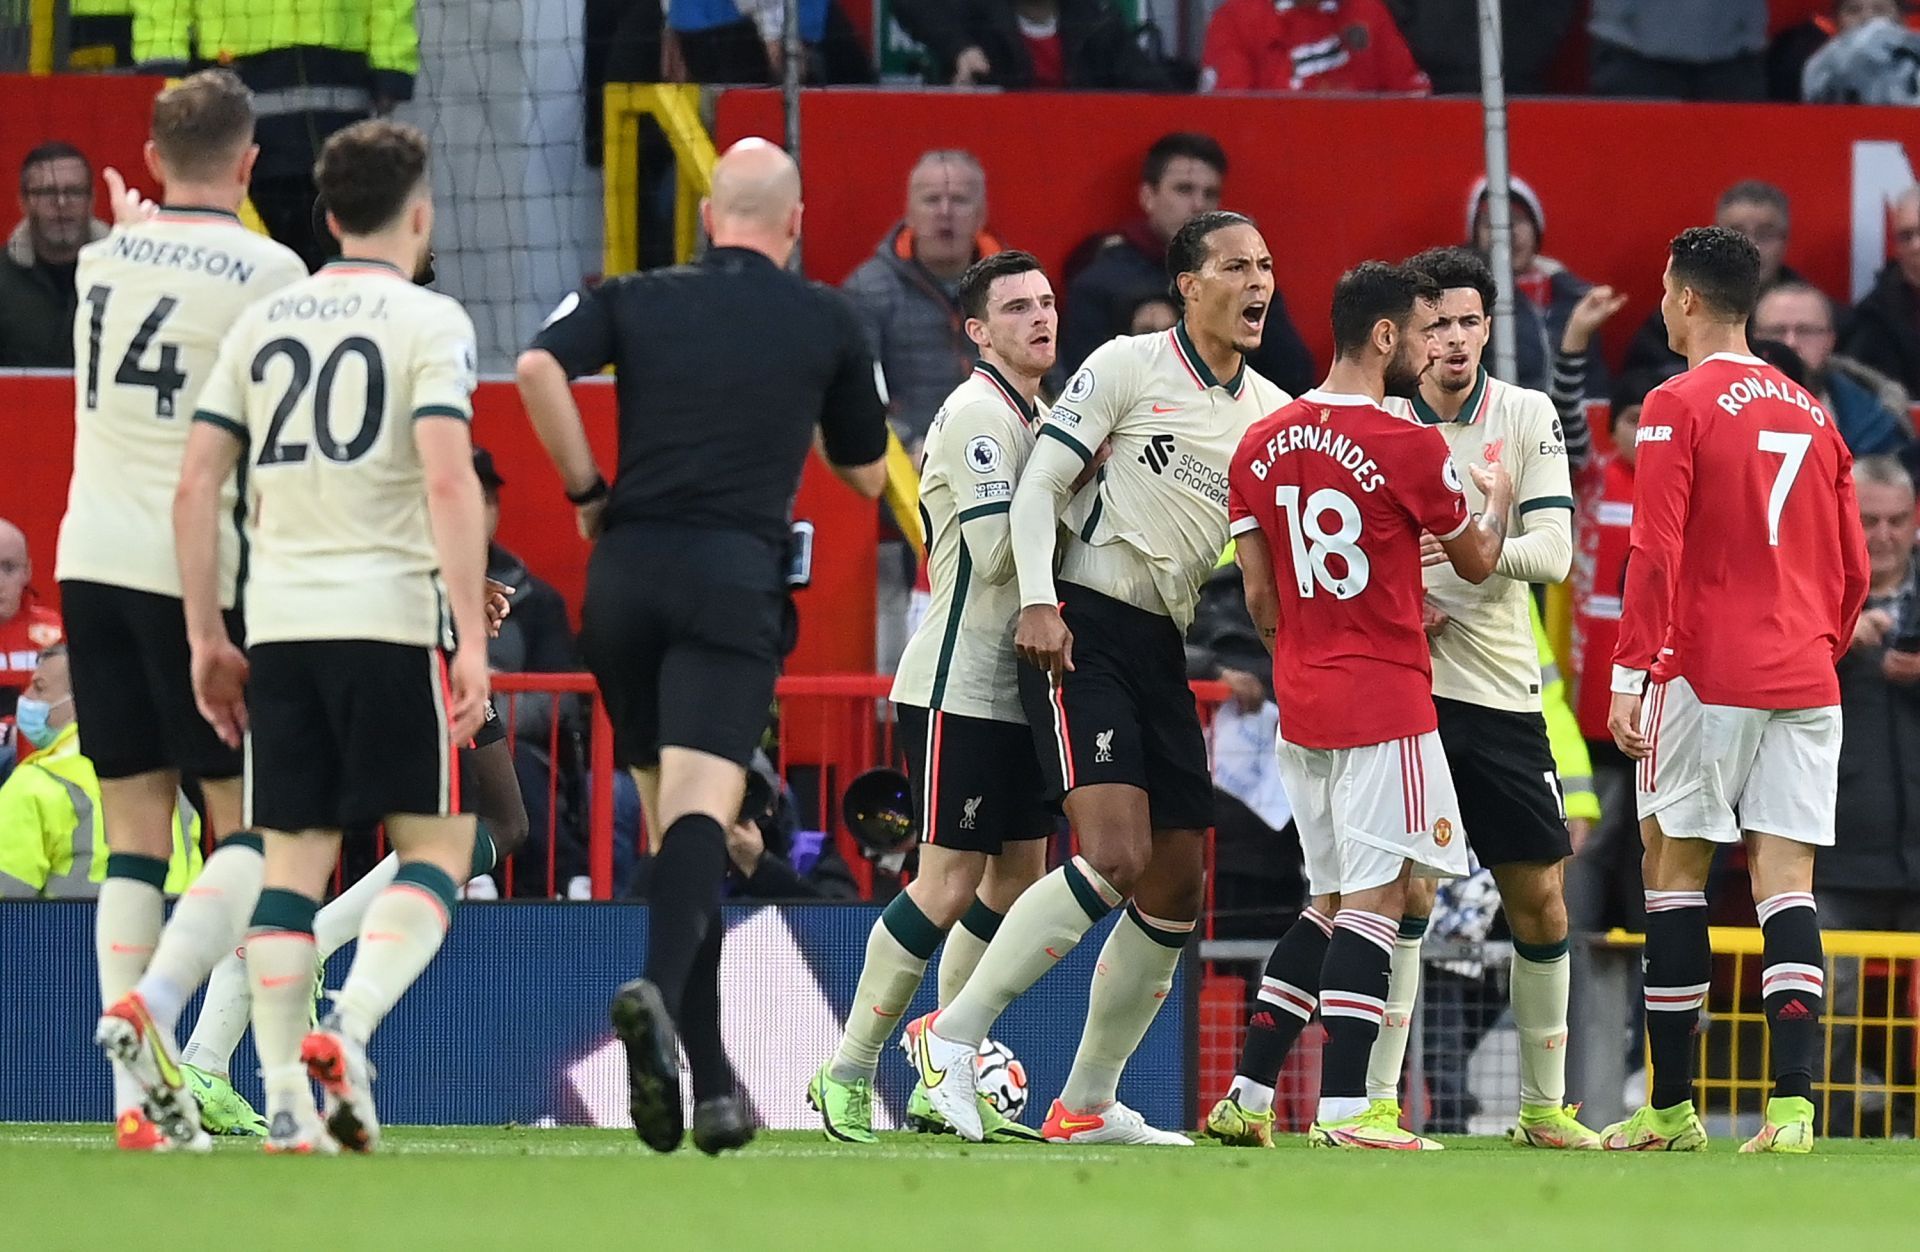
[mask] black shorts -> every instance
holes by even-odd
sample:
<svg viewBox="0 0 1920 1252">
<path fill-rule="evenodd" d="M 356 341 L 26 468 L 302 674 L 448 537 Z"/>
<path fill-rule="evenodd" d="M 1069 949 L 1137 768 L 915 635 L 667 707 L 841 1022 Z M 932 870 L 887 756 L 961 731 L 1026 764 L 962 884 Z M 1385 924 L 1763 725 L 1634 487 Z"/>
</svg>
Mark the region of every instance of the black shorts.
<svg viewBox="0 0 1920 1252">
<path fill-rule="evenodd" d="M 196 778 L 214 780 L 238 777 L 242 771 L 242 752 L 224 744 L 198 710 L 192 690 L 190 652 L 180 598 L 87 581 L 62 581 L 62 611 L 77 718 L 81 721 L 86 753 L 101 779 L 121 779 L 168 768 Z M 230 637 L 239 644 L 244 634 L 238 611 L 225 614 Z"/>
<path fill-rule="evenodd" d="M 250 649 L 247 823 L 272 830 L 364 829 L 397 814 L 437 816 L 458 812 L 457 777 L 449 735 L 445 656 L 437 649 L 361 639 L 263 643 Z"/>
<path fill-rule="evenodd" d="M 474 749 L 482 748 L 505 741 L 506 735 L 505 721 L 498 714 L 493 699 L 489 697 L 485 705 L 483 722 L 474 735 L 468 747 Z"/>
<path fill-rule="evenodd" d="M 1043 673 L 1023 663 L 1019 668 L 1020 692 L 1051 801 L 1057 802 L 1076 787 L 1104 783 L 1131 784 L 1147 791 L 1152 825 L 1157 829 L 1207 829 L 1213 822 L 1213 788 L 1205 739 L 1187 677 L 1183 636 L 1171 620 L 1071 583 L 1060 584 L 1063 617 L 1073 636 L 1073 666 L 1056 685 Z"/>
<path fill-rule="evenodd" d="M 782 635 L 786 601 L 782 552 L 756 536 L 649 522 L 622 526 L 600 538 L 590 561 L 580 637 L 582 653 L 599 686 L 614 733 L 617 765 L 646 768 L 657 765 L 663 745 L 692 749 L 746 766 L 768 725 L 775 682 L 783 659 Z"/>
<path fill-rule="evenodd" d="M 1556 766 L 1544 719 L 1540 713 L 1500 710 L 1436 696 L 1439 735 L 1454 783 L 1461 817 L 1471 849 L 1481 864 L 1490 867 L 1513 863 L 1559 861 L 1572 854 Z"/>
<path fill-rule="evenodd" d="M 896 705 L 898 732 L 918 816 L 921 841 L 927 845 L 996 856 L 1006 843 L 1047 837 L 1053 827 L 1045 787 L 1029 729 L 1026 725 L 946 713 L 903 704 Z"/>
</svg>

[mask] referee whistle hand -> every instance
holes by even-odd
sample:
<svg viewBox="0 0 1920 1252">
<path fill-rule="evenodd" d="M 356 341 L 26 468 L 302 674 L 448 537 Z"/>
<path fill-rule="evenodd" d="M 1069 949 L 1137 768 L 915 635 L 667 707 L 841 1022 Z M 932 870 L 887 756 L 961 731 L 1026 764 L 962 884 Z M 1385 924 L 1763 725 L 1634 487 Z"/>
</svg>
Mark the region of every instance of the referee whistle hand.
<svg viewBox="0 0 1920 1252">
<path fill-rule="evenodd" d="M 1055 606 L 1040 604 L 1024 607 L 1018 620 L 1014 642 L 1017 655 L 1023 661 L 1045 672 L 1056 681 L 1062 673 L 1073 669 L 1072 654 L 1073 635 Z"/>
<path fill-rule="evenodd" d="M 455 745 L 469 744 L 483 723 L 488 692 L 488 666 L 484 646 L 461 646 L 455 653 L 449 668 L 450 699 L 449 704 L 450 738 Z"/>
<path fill-rule="evenodd" d="M 1608 726 L 1618 747 L 1629 759 L 1640 760 L 1646 758 L 1651 752 L 1651 743 L 1641 730 L 1642 696 L 1615 692 L 1612 696 Z"/>
<path fill-rule="evenodd" d="M 248 725 L 245 698 L 245 689 L 249 668 L 245 655 L 231 641 L 221 640 L 218 644 L 193 650 L 191 664 L 192 680 L 196 704 L 201 714 L 229 747 L 240 748 Z"/>
</svg>

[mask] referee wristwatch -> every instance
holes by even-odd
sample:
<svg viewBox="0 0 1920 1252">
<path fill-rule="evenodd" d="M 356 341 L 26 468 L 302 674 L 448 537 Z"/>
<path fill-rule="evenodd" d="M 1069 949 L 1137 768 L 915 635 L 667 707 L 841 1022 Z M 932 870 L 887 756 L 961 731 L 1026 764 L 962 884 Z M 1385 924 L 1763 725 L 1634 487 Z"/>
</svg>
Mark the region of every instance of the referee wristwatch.
<svg viewBox="0 0 1920 1252">
<path fill-rule="evenodd" d="M 568 501 L 576 507 L 584 507 L 609 496 L 610 487 L 603 475 L 596 474 L 595 481 L 588 487 L 579 493 L 569 492 L 565 493 Z"/>
</svg>

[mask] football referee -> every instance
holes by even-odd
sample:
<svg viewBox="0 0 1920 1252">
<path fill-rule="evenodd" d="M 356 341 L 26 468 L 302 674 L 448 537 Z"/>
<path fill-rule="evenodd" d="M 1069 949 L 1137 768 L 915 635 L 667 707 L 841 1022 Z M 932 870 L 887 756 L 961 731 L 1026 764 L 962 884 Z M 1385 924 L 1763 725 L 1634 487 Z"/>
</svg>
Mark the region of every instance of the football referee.
<svg viewBox="0 0 1920 1252">
<path fill-rule="evenodd" d="M 635 775 L 655 850 L 645 977 L 620 988 L 613 1001 L 614 1025 L 627 1050 L 635 1131 L 655 1151 L 672 1151 L 683 1135 L 675 1036 L 685 1045 L 692 1071 L 694 1142 L 708 1154 L 744 1145 L 754 1133 L 721 1044 L 717 984 L 723 926 L 718 903 L 728 860 L 724 831 L 741 810 L 747 764 L 764 731 L 783 650 L 791 506 L 817 426 L 825 459 L 857 493 L 876 500 L 885 485 L 886 411 L 854 311 L 839 293 L 786 271 L 803 219 L 798 168 L 784 152 L 764 140 L 748 138 L 719 159 L 701 217 L 713 247 L 695 264 L 618 277 L 566 297 L 517 363 L 517 381 L 528 415 L 562 478 L 584 536 L 593 541 L 580 641 L 614 729 L 616 760 Z M 611 486 L 600 474 L 567 383 L 611 364 L 616 368 L 619 466 Z"/>
</svg>

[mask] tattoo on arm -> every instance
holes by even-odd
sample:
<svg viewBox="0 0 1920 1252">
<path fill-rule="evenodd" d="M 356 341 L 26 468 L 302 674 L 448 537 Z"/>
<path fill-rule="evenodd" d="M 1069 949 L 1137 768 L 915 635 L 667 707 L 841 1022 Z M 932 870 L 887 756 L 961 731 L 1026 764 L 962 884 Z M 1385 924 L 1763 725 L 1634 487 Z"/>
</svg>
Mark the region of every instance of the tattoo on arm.
<svg viewBox="0 0 1920 1252">
<path fill-rule="evenodd" d="M 1485 532 L 1503 542 L 1508 533 L 1508 525 L 1505 513 L 1499 514 L 1484 513 L 1476 516 L 1476 524 Z"/>
</svg>

